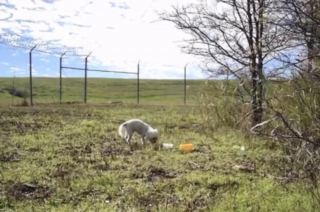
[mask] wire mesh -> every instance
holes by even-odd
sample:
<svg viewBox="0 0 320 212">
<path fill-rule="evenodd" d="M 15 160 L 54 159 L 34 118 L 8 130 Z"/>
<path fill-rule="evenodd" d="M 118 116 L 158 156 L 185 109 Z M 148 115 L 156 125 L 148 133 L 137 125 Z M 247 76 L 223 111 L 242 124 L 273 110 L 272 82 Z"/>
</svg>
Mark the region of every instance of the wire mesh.
<svg viewBox="0 0 320 212">
<path fill-rule="evenodd" d="M 162 80 L 140 79 L 141 73 L 146 71 L 143 67 L 131 68 L 133 72 L 118 71 L 98 69 L 91 67 L 91 57 L 88 58 L 87 69 L 87 81 L 85 78 L 85 62 L 84 57 L 89 55 L 80 54 L 75 51 L 71 51 L 67 48 L 45 46 L 45 44 L 38 45 L 34 40 L 27 40 L 29 43 L 21 36 L 14 41 L 9 37 L 0 35 L 0 39 L 2 55 L 6 55 L 5 51 L 10 51 L 13 58 L 18 51 L 21 55 L 19 63 L 21 67 L 14 67 L 8 63 L 9 74 L 7 74 L 7 78 L 0 79 L 1 86 L 0 91 L 0 95 L 4 103 L 12 105 L 25 104 L 30 105 L 31 101 L 30 77 L 29 68 L 30 59 L 32 60 L 32 99 L 34 104 L 66 102 L 73 103 L 81 103 L 85 102 L 92 103 L 127 103 L 158 104 L 162 105 L 167 104 L 193 104 L 200 88 L 199 81 L 185 80 L 183 78 L 176 80 Z M 181 68 L 181 76 L 185 73 L 185 69 Z M 32 53 L 30 58 L 30 49 L 35 48 Z M 50 53 L 45 54 L 45 50 Z M 8 61 L 15 60 L 9 58 Z M 185 79 L 189 77 L 185 75 Z"/>
<path fill-rule="evenodd" d="M 0 53 L 4 62 L 2 62 L 3 68 L 1 72 L 3 77 L 0 80 L 0 96 L 1 100 L 0 104 L 8 106 L 12 105 L 25 104 L 29 104 L 24 100 L 27 100 L 29 92 L 28 90 L 29 86 L 28 77 L 27 79 L 28 73 L 28 57 L 24 57 L 25 52 L 16 48 L 4 45 L 0 45 Z M 19 63 L 12 64 L 13 61 L 17 61 L 22 53 L 23 59 L 18 61 Z"/>
<path fill-rule="evenodd" d="M 97 75 L 95 72 L 89 72 L 88 75 L 89 76 L 88 81 L 88 102 L 93 103 L 109 103 L 113 104 L 118 103 L 137 103 L 137 83 L 135 79 L 124 79 L 118 78 L 119 76 L 114 73 L 105 73 Z M 129 74 L 121 74 L 125 76 Z"/>
</svg>

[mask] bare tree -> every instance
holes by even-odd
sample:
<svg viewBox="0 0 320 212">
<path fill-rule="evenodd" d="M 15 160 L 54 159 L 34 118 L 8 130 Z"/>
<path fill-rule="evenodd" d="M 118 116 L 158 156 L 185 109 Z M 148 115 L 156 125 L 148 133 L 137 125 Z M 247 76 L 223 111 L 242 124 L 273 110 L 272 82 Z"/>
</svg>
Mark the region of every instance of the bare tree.
<svg viewBox="0 0 320 212">
<path fill-rule="evenodd" d="M 287 60 L 288 55 L 280 55 L 277 59 L 289 66 L 293 73 L 293 78 L 281 88 L 284 92 L 278 92 L 274 98 L 265 100 L 269 109 L 274 112 L 275 118 L 268 122 L 264 122 L 264 126 L 270 126 L 259 132 L 266 132 L 267 135 L 274 138 L 278 146 L 284 150 L 284 157 L 282 161 L 277 161 L 278 168 L 284 170 L 287 180 L 304 179 L 314 201 L 313 204 L 314 208 L 319 208 L 320 202 L 320 194 L 318 189 L 320 176 L 320 109 L 320 70 L 319 66 L 320 44 L 320 0 L 281 0 L 279 3 L 279 12 L 285 15 L 280 24 L 274 24 L 282 27 L 290 38 L 291 51 L 294 51 L 299 56 L 291 60 Z"/>
<path fill-rule="evenodd" d="M 274 20 L 272 13 L 275 11 L 276 1 L 272 0 L 222 0 L 218 2 L 225 7 L 225 11 L 219 11 L 212 6 L 203 1 L 199 1 L 199 3 L 180 7 L 173 7 L 173 12 L 166 12 L 159 14 L 162 20 L 173 22 L 177 28 L 185 32 L 190 35 L 190 39 L 185 40 L 188 45 L 182 46 L 183 51 L 189 54 L 200 56 L 204 59 L 206 66 L 206 71 L 216 75 L 221 75 L 230 74 L 240 79 L 249 78 L 251 82 L 251 87 L 245 89 L 251 97 L 252 113 L 252 126 L 261 122 L 263 118 L 263 106 L 265 90 L 264 87 L 266 74 L 264 71 L 266 65 L 271 62 L 274 55 L 281 51 L 285 50 L 287 41 L 284 30 L 276 24 L 278 20 Z M 210 64 L 219 64 L 220 69 L 211 69 Z"/>
<path fill-rule="evenodd" d="M 311 72 L 318 68 L 316 66 L 316 61 L 319 61 L 320 45 L 320 1 L 318 0 L 281 0 L 279 9 L 285 14 L 284 22 L 281 26 L 290 34 L 295 47 L 294 51 L 300 48 L 299 60 L 295 61 L 295 62 L 287 60 L 290 65 L 303 71 Z"/>
</svg>

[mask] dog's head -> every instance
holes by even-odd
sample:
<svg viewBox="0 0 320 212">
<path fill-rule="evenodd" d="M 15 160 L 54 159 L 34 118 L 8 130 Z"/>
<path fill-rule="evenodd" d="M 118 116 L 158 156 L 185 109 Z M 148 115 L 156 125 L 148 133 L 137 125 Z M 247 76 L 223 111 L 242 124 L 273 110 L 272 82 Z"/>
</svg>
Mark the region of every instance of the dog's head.
<svg viewBox="0 0 320 212">
<path fill-rule="evenodd" d="M 150 129 L 146 134 L 146 139 L 147 139 L 152 143 L 154 144 L 155 143 L 158 141 L 158 136 L 159 134 L 157 129 Z"/>
</svg>

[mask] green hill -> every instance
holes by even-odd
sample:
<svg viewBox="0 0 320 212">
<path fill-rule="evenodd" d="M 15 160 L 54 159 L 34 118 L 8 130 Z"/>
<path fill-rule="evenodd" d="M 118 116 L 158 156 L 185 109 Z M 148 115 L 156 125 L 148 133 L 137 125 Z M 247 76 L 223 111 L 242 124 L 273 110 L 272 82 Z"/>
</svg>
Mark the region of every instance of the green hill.
<svg viewBox="0 0 320 212">
<path fill-rule="evenodd" d="M 137 103 L 137 79 L 118 79 L 96 78 L 88 78 L 88 84 L 87 103 L 107 103 L 111 101 L 123 101 L 127 103 Z M 184 100 L 184 80 L 140 80 L 140 104 L 183 104 Z M 59 102 L 59 78 L 33 78 L 33 85 L 34 103 L 54 103 Z M 63 78 L 63 93 L 62 102 L 83 102 L 84 84 L 84 78 Z M 29 92 L 29 78 L 0 78 L 0 89 L 14 86 L 14 88 L 23 91 Z M 187 80 L 187 104 L 191 104 L 195 102 L 194 97 L 198 95 L 198 92 L 202 85 L 204 85 L 205 80 Z M 1 90 L 0 96 L 1 98 L 1 105 L 5 104 L 9 105 L 12 101 L 14 105 L 21 102 L 21 98 L 11 96 L 7 91 Z"/>
</svg>

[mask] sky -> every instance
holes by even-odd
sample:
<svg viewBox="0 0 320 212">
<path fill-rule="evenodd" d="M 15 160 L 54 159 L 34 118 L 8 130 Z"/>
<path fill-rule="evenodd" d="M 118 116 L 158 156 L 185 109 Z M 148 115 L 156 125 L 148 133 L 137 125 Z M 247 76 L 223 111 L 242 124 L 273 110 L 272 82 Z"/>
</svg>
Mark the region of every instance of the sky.
<svg viewBox="0 0 320 212">
<path fill-rule="evenodd" d="M 69 0 L 0 0 L 0 34 L 15 34 L 34 39 L 39 43 L 49 42 L 62 50 L 61 46 L 66 46 L 71 50 L 83 55 L 91 53 L 88 59 L 88 68 L 113 71 L 136 72 L 138 61 L 140 61 L 140 79 L 182 79 L 184 74 L 184 68 L 187 63 L 187 79 L 203 79 L 207 77 L 198 66 L 199 60 L 193 56 L 182 53 L 178 45 L 185 39 L 187 35 L 174 27 L 173 23 L 160 21 L 156 12 L 166 10 L 177 4 L 182 5 L 198 1 L 196 0 L 106 0 L 79 0 L 75 1 Z M 29 73 L 29 55 L 28 50 L 0 44 L 0 77 L 27 77 Z M 59 77 L 59 59 L 60 55 L 46 54 L 35 50 L 32 55 L 33 77 Z M 84 68 L 84 57 L 66 55 L 63 60 L 63 66 Z M 136 75 L 132 74 L 89 72 L 87 77 L 136 78 Z M 62 69 L 63 77 L 84 77 L 84 70 L 79 70 Z M 14 37 L 7 36 L 5 39 L 13 41 Z"/>
</svg>

